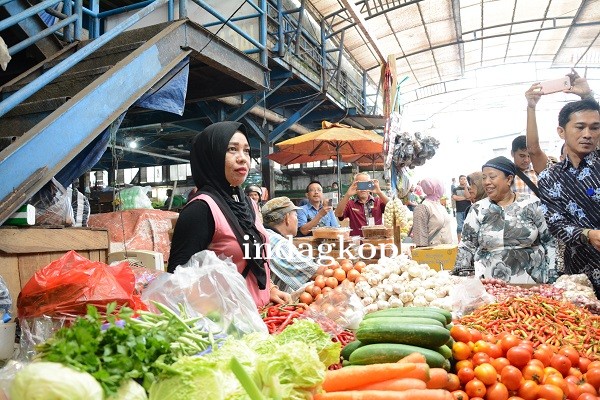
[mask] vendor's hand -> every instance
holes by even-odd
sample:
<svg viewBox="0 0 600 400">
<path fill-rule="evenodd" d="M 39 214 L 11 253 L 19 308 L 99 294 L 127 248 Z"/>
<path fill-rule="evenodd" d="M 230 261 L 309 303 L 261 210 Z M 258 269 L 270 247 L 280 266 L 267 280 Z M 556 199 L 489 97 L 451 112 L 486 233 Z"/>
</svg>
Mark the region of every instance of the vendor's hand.
<svg viewBox="0 0 600 400">
<path fill-rule="evenodd" d="M 527 100 L 527 104 L 529 108 L 535 108 L 540 99 L 543 94 L 542 89 L 542 87 L 539 82 L 532 84 L 532 86 L 526 91 L 525 96 Z"/>
<path fill-rule="evenodd" d="M 590 230 L 589 233 L 589 239 L 590 245 L 592 245 L 595 249 L 600 251 L 600 230 Z"/>
<path fill-rule="evenodd" d="M 579 76 L 579 75 L 572 67 L 571 73 L 567 75 L 571 81 L 571 89 L 565 89 L 564 92 L 568 93 L 572 93 L 577 95 L 583 99 L 591 96 L 592 92 L 586 79 Z"/>
<path fill-rule="evenodd" d="M 274 288 L 270 290 L 270 300 L 272 303 L 279 304 L 288 304 L 292 302 L 292 299 L 290 294 L 286 292 L 282 291 L 275 287 Z"/>
</svg>

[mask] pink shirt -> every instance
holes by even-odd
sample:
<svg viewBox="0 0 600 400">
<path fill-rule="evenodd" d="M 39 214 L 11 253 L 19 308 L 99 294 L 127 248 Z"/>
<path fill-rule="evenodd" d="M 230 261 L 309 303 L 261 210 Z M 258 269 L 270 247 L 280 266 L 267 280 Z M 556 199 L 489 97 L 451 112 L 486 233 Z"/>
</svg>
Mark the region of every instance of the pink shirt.
<svg viewBox="0 0 600 400">
<path fill-rule="evenodd" d="M 224 255 L 231 258 L 236 265 L 239 273 L 241 274 L 246 266 L 244 255 L 235 235 L 226 218 L 218 206 L 211 197 L 205 194 L 201 194 L 195 198 L 205 201 L 208 205 L 214 218 L 215 226 L 215 231 L 211 242 L 207 248 L 213 251 L 218 255 Z M 245 278 L 247 287 L 255 302 L 258 307 L 262 307 L 270 302 L 270 292 L 269 288 L 270 276 L 270 271 L 267 266 L 266 270 L 267 286 L 265 290 L 259 290 L 256 278 L 251 272 Z M 268 236 L 263 226 L 258 217 L 259 215 L 256 204 L 252 203 L 255 208 L 256 219 L 255 223 L 258 230 L 265 239 L 265 244 L 268 245 Z"/>
</svg>

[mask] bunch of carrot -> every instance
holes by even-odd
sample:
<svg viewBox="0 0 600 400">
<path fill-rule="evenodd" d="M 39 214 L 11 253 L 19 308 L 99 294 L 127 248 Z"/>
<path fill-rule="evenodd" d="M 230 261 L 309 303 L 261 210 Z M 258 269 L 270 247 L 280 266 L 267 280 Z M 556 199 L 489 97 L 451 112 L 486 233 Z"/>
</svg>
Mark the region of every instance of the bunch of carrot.
<svg viewBox="0 0 600 400">
<path fill-rule="evenodd" d="M 453 400 L 453 396 L 447 389 L 450 384 L 449 374 L 443 368 L 430 368 L 421 354 L 414 352 L 396 363 L 376 364 L 347 367 L 337 370 L 331 370 L 327 371 L 322 387 L 325 392 L 314 396 L 314 400 L 390 400 L 394 399 L 405 400 L 417 399 L 422 400 Z"/>
</svg>

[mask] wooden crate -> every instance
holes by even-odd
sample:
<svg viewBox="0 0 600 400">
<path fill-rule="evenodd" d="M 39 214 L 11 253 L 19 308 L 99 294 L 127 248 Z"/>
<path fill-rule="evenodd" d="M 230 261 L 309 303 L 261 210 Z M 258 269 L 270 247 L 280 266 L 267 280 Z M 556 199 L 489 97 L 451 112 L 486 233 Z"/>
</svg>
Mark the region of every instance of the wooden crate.
<svg viewBox="0 0 600 400">
<path fill-rule="evenodd" d="M 7 283 L 13 302 L 13 315 L 16 315 L 16 301 L 20 291 L 37 270 L 48 265 L 69 251 L 74 250 L 80 255 L 93 261 L 107 262 L 108 258 L 109 240 L 108 231 L 104 229 L 80 228 L 58 228 L 30 227 L 26 228 L 2 227 L 0 231 L 0 274 Z"/>
</svg>

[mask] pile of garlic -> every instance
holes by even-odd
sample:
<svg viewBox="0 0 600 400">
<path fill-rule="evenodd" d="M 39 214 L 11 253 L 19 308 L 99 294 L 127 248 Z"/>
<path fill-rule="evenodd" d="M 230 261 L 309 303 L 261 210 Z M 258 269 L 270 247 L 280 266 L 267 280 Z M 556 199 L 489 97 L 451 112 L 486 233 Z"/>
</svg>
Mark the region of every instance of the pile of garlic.
<svg viewBox="0 0 600 400">
<path fill-rule="evenodd" d="M 416 306 L 429 306 L 441 308 L 451 311 L 452 307 L 449 292 L 451 281 L 449 271 L 436 272 L 426 264 L 420 264 L 402 254 L 393 258 L 381 258 L 377 264 L 372 264 L 364 267 L 361 274 L 365 279 L 356 283 L 355 292 L 361 299 L 367 313 L 389 308 L 394 308 Z"/>
<path fill-rule="evenodd" d="M 386 203 L 386 205 L 383 216 L 383 222 L 385 226 L 393 227 L 394 223 L 401 228 L 407 225 L 408 221 L 408 216 L 409 210 L 402 202 L 398 197 L 395 196 Z"/>
</svg>

